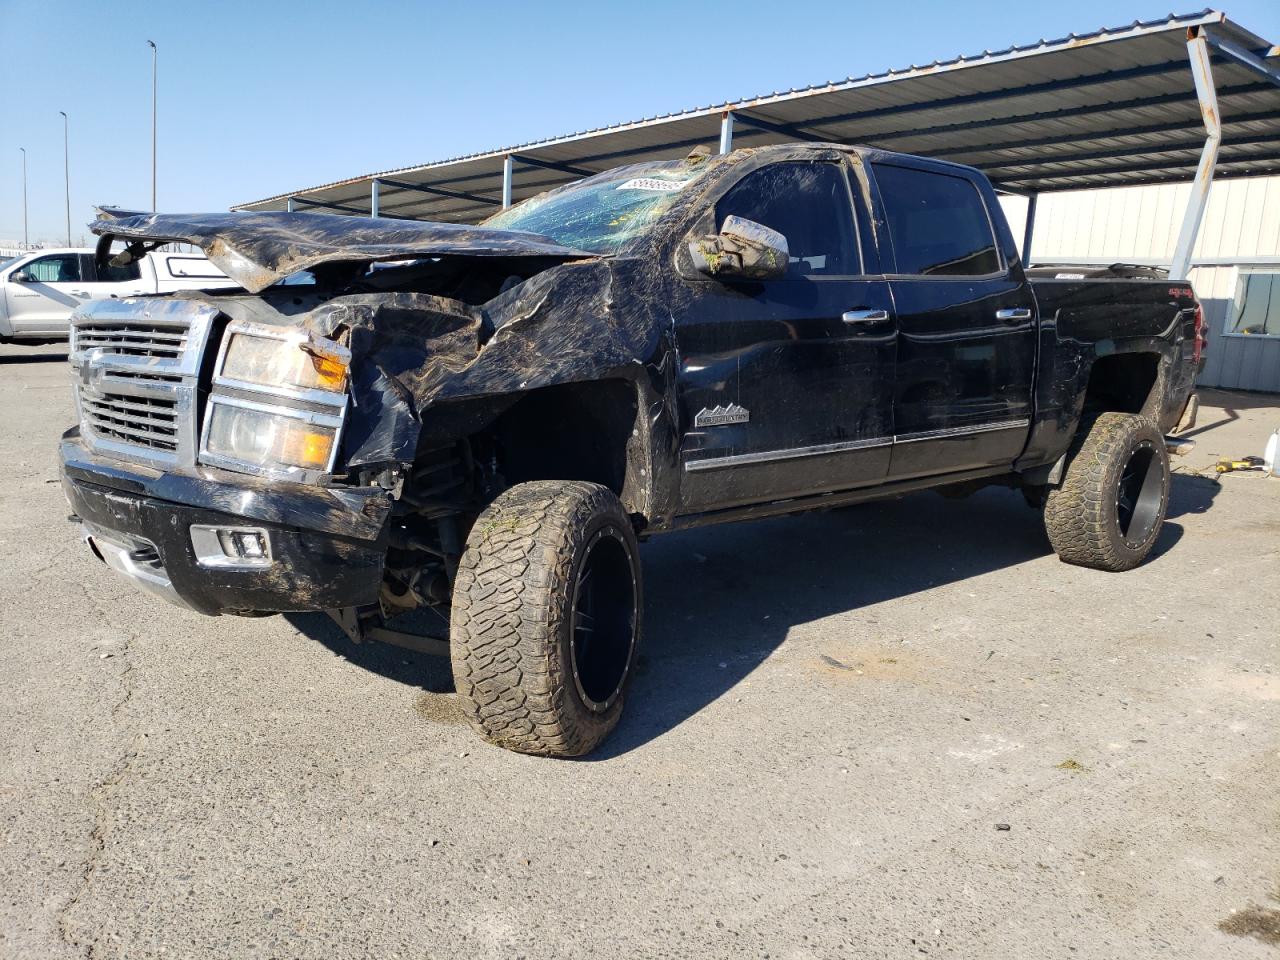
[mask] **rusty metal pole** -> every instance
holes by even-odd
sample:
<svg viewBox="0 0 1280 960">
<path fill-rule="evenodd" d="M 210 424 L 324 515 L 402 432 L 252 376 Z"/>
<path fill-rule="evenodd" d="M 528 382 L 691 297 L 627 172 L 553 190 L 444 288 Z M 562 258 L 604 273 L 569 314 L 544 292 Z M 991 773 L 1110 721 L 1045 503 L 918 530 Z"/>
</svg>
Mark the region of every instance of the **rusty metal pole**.
<svg viewBox="0 0 1280 960">
<path fill-rule="evenodd" d="M 720 154 L 726 154 L 732 151 L 732 147 L 734 120 L 734 114 L 730 111 L 726 111 L 722 117 L 720 137 L 720 146 L 719 150 Z"/>
<path fill-rule="evenodd" d="M 1222 133 L 1221 120 L 1207 42 L 1197 27 L 1188 31 L 1188 53 L 1196 91 L 1206 132 L 1206 138 L 1170 266 L 1170 279 L 1185 280 L 1189 274 L 1192 256 L 1205 210 L 1214 173 Z"/>
</svg>

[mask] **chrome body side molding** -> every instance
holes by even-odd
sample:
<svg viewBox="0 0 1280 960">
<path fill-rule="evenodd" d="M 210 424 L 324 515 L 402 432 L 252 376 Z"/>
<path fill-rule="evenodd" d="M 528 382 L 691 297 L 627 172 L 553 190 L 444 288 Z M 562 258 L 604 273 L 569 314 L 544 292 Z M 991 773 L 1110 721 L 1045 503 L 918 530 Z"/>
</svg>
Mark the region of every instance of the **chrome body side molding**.
<svg viewBox="0 0 1280 960">
<path fill-rule="evenodd" d="M 887 446 L 897 443 L 907 443 L 1013 429 L 1024 429 L 1030 426 L 1030 419 L 1021 419 L 884 437 L 740 454 L 686 461 L 683 468 L 688 472 L 694 472 L 735 466 L 756 464 Z"/>
</svg>

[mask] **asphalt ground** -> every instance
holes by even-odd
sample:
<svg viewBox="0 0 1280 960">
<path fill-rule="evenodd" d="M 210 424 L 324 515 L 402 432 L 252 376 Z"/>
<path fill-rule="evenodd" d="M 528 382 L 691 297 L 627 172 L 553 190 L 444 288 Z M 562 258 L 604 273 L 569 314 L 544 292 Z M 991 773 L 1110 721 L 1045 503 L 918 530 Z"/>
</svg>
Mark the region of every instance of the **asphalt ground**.
<svg viewBox="0 0 1280 960">
<path fill-rule="evenodd" d="M 56 437 L 73 419 L 68 376 L 57 347 L 0 347 L 0 678 L 0 956 L 11 958 L 681 957 L 1275 958 L 1280 940 L 1279 738 L 1280 481 L 1245 472 L 1214 479 L 1213 459 L 1257 453 L 1280 422 L 1280 397 L 1206 393 L 1193 453 L 1177 462 L 1169 521 L 1148 564 L 1118 576 L 1065 566 L 1051 553 L 1039 518 L 1015 492 L 990 488 L 962 502 L 925 494 L 839 511 L 657 537 L 643 548 L 648 632 L 624 721 L 603 750 L 580 762 L 518 757 L 479 742 L 459 716 L 446 664 L 386 647 L 351 645 L 321 617 L 201 618 L 138 593 L 92 557 L 78 539 L 56 479 Z"/>
</svg>

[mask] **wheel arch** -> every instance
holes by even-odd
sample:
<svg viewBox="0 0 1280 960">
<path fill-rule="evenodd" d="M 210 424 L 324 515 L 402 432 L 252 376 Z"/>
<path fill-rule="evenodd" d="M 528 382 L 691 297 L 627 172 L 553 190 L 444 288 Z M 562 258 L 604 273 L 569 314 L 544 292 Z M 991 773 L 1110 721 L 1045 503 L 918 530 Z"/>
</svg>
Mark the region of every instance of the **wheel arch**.
<svg viewBox="0 0 1280 960">
<path fill-rule="evenodd" d="M 1086 422 L 1105 412 L 1139 414 L 1154 420 L 1159 418 L 1170 363 L 1162 352 L 1142 346 L 1133 349 L 1113 351 L 1097 356 L 1091 364 L 1082 399 L 1081 418 Z"/>
<path fill-rule="evenodd" d="M 437 446 L 442 442 L 467 439 L 493 457 L 493 466 L 506 486 L 541 480 L 566 480 L 598 483 L 617 495 L 629 513 L 642 519 L 649 516 L 652 508 L 653 460 L 641 383 L 615 376 L 597 380 L 563 383 L 510 394 L 446 402 L 427 410 L 422 417 L 422 442 Z"/>
</svg>

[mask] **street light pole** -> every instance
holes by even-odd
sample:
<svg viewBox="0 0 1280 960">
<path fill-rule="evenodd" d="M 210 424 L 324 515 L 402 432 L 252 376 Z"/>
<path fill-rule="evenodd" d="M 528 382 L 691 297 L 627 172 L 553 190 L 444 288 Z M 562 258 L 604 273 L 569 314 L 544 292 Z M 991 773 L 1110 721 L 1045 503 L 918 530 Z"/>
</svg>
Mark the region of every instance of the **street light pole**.
<svg viewBox="0 0 1280 960">
<path fill-rule="evenodd" d="M 157 69 L 158 49 L 155 41 L 147 40 L 148 45 L 152 48 L 153 56 L 152 127 L 152 207 L 154 213 L 157 209 L 156 192 L 157 170 Z"/>
<path fill-rule="evenodd" d="M 28 226 L 27 183 L 27 153 L 25 147 L 19 147 L 22 154 L 23 176 L 23 201 L 24 249 L 29 247 Z"/>
<path fill-rule="evenodd" d="M 64 180 L 66 203 L 66 217 L 67 247 L 71 246 L 70 196 L 69 187 L 69 119 L 66 111 L 58 111 L 64 119 Z"/>
</svg>

